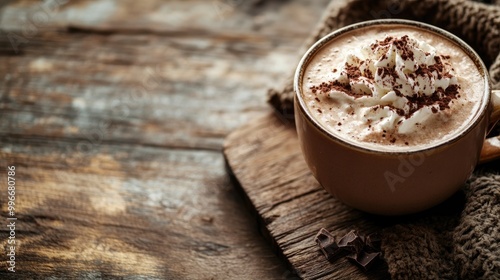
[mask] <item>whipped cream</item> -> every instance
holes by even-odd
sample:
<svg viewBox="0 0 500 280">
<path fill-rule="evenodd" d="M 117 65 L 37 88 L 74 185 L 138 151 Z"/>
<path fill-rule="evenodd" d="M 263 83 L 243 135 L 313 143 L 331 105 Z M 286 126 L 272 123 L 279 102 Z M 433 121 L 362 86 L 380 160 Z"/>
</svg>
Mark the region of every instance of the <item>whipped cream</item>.
<svg viewBox="0 0 500 280">
<path fill-rule="evenodd" d="M 388 131 L 401 134 L 407 134 L 416 131 L 419 125 L 424 123 L 434 114 L 438 114 L 449 107 L 449 103 L 459 96 L 459 86 L 453 69 L 447 61 L 450 57 L 437 54 L 435 48 L 424 42 L 416 40 L 405 35 L 400 37 L 387 37 L 348 54 L 341 69 L 332 69 L 331 80 L 311 87 L 312 93 L 322 92 L 335 101 L 346 104 L 345 109 L 351 111 L 352 116 L 369 128 L 365 133 L 382 132 Z"/>
</svg>

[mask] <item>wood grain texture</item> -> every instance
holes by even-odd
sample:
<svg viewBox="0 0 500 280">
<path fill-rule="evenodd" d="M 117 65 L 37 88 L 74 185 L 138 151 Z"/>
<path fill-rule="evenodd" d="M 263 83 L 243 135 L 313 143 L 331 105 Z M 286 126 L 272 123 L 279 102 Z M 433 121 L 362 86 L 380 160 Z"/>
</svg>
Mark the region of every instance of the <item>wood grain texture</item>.
<svg viewBox="0 0 500 280">
<path fill-rule="evenodd" d="M 77 153 L 65 153 L 65 160 L 61 161 L 60 154 L 67 142 L 53 141 L 49 144 L 34 140 L 21 141 L 17 144 L 11 144 L 12 139 L 3 139 L 2 166 L 16 165 L 18 178 L 17 237 L 19 241 L 16 277 L 29 277 L 40 278 L 52 276 L 75 279 L 89 276 L 102 277 L 140 277 L 163 279 L 233 278 L 237 275 L 259 275 L 263 277 L 279 277 L 284 271 L 279 263 L 258 237 L 255 225 L 245 212 L 224 171 L 223 158 L 219 153 L 210 151 L 169 150 L 133 145 L 102 145 L 97 153 L 82 158 Z M 32 154 L 20 153 L 24 148 L 21 143 L 33 150 Z M 2 229 L 2 243 L 8 231 Z M 2 205 L 6 204 L 3 197 Z"/>
<path fill-rule="evenodd" d="M 14 164 L 17 169 L 18 226 L 16 236 L 18 243 L 16 274 L 8 274 L 6 265 L 0 268 L 0 279 L 33 279 L 291 279 L 295 276 L 275 255 L 261 236 L 254 218 L 250 216 L 228 177 L 221 151 L 223 140 L 232 130 L 270 111 L 266 103 L 266 90 L 281 79 L 298 61 L 297 51 L 328 1 L 218 1 L 102 0 L 97 1 L 28 0 L 24 1 L 1 1 L 0 6 L 0 199 L 2 218 L 7 216 L 6 167 Z M 9 232 L 3 226 L 0 231 L 0 243 L 5 250 Z"/>
<path fill-rule="evenodd" d="M 500 157 L 500 136 L 496 136 L 496 137 L 487 138 L 484 143 L 481 152 L 480 159 L 479 163 L 486 163 L 494 160 L 498 160 Z"/>
<path fill-rule="evenodd" d="M 252 122 L 229 135 L 225 143 L 224 152 L 227 161 L 247 198 L 261 219 L 263 230 L 268 232 L 269 239 L 276 244 L 277 250 L 286 258 L 297 275 L 305 279 L 390 279 L 385 263 L 380 263 L 377 268 L 367 274 L 344 258 L 329 263 L 323 256 L 313 239 L 320 228 L 325 228 L 339 238 L 353 229 L 365 234 L 379 231 L 383 225 L 380 218 L 357 211 L 340 203 L 321 188 L 310 172 L 302 156 L 294 126 L 290 122 L 275 115 L 268 115 Z"/>
<path fill-rule="evenodd" d="M 101 122 L 115 126 L 117 133 L 104 133 L 103 140 L 192 148 L 220 149 L 223 137 L 236 128 L 266 110 L 265 91 L 297 62 L 296 48 L 303 39 L 294 38 L 295 33 L 300 31 L 303 37 L 307 36 L 307 29 L 303 28 L 300 16 L 295 27 L 284 32 L 281 20 L 305 8 L 303 2 L 263 9 L 264 13 L 253 16 L 222 2 L 193 1 L 189 4 L 179 1 L 157 7 L 161 1 L 149 1 L 150 8 L 164 10 L 165 20 L 178 17 L 176 29 L 167 23 L 160 24 L 154 15 L 149 15 L 141 9 L 136 15 L 134 5 L 128 6 L 110 1 L 99 1 L 119 9 L 104 21 L 81 18 L 90 15 L 88 10 L 98 4 L 82 1 L 78 6 L 74 3 L 56 13 L 33 31 L 34 35 L 22 37 L 28 41 L 19 44 L 19 51 L 23 56 L 7 56 L 2 64 L 5 75 L 2 107 L 6 120 L 1 127 L 13 135 L 34 136 L 45 136 L 44 123 L 51 122 L 49 134 L 73 138 L 92 131 Z M 19 4 L 6 7 L 1 21 L 15 23 L 3 25 L 4 32 L 24 36 L 26 32 L 22 22 L 16 23 L 17 16 L 23 9 L 36 10 Z M 70 33 L 47 33 L 41 31 L 56 29 L 72 28 Z M 255 25 L 258 18 L 266 22 L 265 32 L 260 32 Z M 2 49 L 12 49 L 11 43 L 5 36 Z M 217 15 L 218 5 L 225 5 L 224 13 Z M 282 8 L 281 14 L 274 13 L 277 8 Z M 142 21 L 141 12 L 149 17 Z M 311 17 L 308 27 L 315 22 Z M 36 117 L 32 112 L 41 112 Z M 44 115 L 51 115 L 49 121 Z M 123 21 L 121 25 L 116 17 Z M 196 7 L 190 12 L 189 7 Z M 68 22 L 63 21 L 68 16 Z"/>
</svg>

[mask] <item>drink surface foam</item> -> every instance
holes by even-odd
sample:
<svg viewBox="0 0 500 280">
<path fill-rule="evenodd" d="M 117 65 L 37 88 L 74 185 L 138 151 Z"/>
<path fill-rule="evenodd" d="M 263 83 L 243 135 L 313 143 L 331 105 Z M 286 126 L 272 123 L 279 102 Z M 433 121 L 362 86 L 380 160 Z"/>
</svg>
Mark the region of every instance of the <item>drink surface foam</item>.
<svg viewBox="0 0 500 280">
<path fill-rule="evenodd" d="M 341 35 L 324 45 L 312 58 L 306 66 L 302 82 L 302 97 L 312 117 L 331 133 L 344 140 L 359 146 L 378 150 L 401 151 L 420 149 L 451 139 L 470 124 L 479 110 L 485 89 L 484 79 L 473 60 L 456 44 L 448 39 L 426 30 L 405 26 L 379 26 L 361 28 Z"/>
</svg>

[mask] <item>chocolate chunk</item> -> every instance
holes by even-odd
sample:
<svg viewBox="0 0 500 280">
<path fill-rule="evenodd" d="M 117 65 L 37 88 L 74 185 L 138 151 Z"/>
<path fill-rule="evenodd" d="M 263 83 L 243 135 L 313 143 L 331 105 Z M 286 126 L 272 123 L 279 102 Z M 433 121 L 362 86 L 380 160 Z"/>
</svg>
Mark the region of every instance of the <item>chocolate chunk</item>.
<svg viewBox="0 0 500 280">
<path fill-rule="evenodd" d="M 367 271 L 373 264 L 377 262 L 377 261 L 380 257 L 381 253 L 379 252 L 370 253 L 362 251 L 357 254 L 353 254 L 346 257 L 358 265 L 364 270 Z"/>
<path fill-rule="evenodd" d="M 339 248 L 341 248 L 350 252 L 356 253 L 360 252 L 363 248 L 365 243 L 364 237 L 363 236 L 359 236 L 354 230 L 352 230 L 340 239 L 338 243 Z"/>
<path fill-rule="evenodd" d="M 325 257 L 331 262 L 336 258 L 348 254 L 347 258 L 348 258 L 366 271 L 381 257 L 380 248 L 381 239 L 378 233 L 373 233 L 365 237 L 362 235 L 358 235 L 356 231 L 352 230 L 341 238 L 338 242 L 335 241 L 335 237 L 329 232 L 322 227 L 314 239 L 320 248 Z"/>
<path fill-rule="evenodd" d="M 365 237 L 365 246 L 364 250 L 367 252 L 380 252 L 381 248 L 381 238 L 379 234 L 377 233 L 372 233 Z"/>
<path fill-rule="evenodd" d="M 322 228 L 315 237 L 314 239 L 316 243 L 317 243 L 325 257 L 330 261 L 334 259 L 340 252 L 341 251 L 335 240 L 334 236 L 329 232 L 326 229 Z"/>
</svg>

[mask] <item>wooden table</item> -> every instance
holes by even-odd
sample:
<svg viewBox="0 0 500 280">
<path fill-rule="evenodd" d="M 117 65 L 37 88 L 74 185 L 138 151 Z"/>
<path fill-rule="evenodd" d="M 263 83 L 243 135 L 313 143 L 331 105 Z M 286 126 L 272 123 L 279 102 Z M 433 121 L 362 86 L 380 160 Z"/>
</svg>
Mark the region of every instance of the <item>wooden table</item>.
<svg viewBox="0 0 500 280">
<path fill-rule="evenodd" d="M 298 61 L 297 51 L 329 1 L 322 1 L 156 0 L 141 1 L 129 0 L 70 1 L 62 0 L 3 1 L 0 5 L 0 200 L 2 219 L 0 242 L 5 250 L 1 255 L 0 279 L 85 279 L 114 278 L 137 279 L 293 279 L 294 275 L 275 254 L 259 233 L 255 219 L 250 215 L 228 176 L 221 151 L 224 138 L 236 128 L 271 111 L 266 102 L 266 89 L 283 80 Z M 8 255 L 15 244 L 15 273 L 9 271 Z M 15 200 L 7 195 L 10 181 L 15 188 Z M 10 166 L 15 166 L 15 175 L 8 178 Z M 13 223 L 16 229 L 12 232 L 8 226 Z"/>
</svg>

